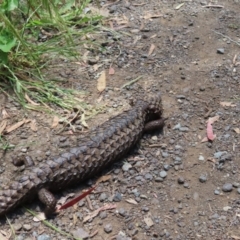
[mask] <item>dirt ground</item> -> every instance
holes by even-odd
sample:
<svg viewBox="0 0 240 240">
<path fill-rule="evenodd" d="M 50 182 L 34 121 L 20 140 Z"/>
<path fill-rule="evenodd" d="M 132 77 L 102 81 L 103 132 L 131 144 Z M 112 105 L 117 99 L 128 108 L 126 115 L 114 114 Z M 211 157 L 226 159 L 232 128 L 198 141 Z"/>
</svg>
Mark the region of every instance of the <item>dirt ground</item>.
<svg viewBox="0 0 240 240">
<path fill-rule="evenodd" d="M 107 44 L 103 53 L 90 53 L 94 60 L 82 65 L 64 61 L 50 71 L 49 75 L 68 80 L 67 85 L 80 91 L 88 91 L 82 98 L 96 107 L 105 105 L 105 111 L 86 122 L 91 128 L 130 107 L 127 102 L 140 88 L 149 91 L 161 91 L 163 100 L 164 117 L 169 117 L 162 133 L 147 134 L 141 139 L 139 147 L 119 162 L 86 183 L 82 183 L 78 186 L 56 194 L 58 199 L 70 193 L 79 193 L 82 189 L 87 189 L 101 176 L 111 175 L 110 180 L 100 183 L 94 192 L 74 206 L 49 219 L 49 223 L 77 238 L 102 240 L 159 239 L 172 239 L 177 240 L 194 239 L 235 240 L 240 239 L 240 109 L 240 0 L 211 1 L 191 0 L 177 1 L 173 0 L 121 1 L 99 3 L 107 6 L 113 26 L 121 35 L 117 42 L 116 36 L 109 32 L 102 32 Z M 78 133 L 70 136 L 69 129 L 62 131 L 63 125 L 59 124 L 56 128 L 52 128 L 53 116 L 37 112 L 24 110 L 13 100 L 0 96 L 0 106 L 10 114 L 9 125 L 25 119 L 35 120 L 36 124 L 32 128 L 29 122 L 6 135 L 9 144 L 16 145 L 14 149 L 1 154 L 0 163 L 0 186 L 7 185 L 13 175 L 19 174 L 19 169 L 11 164 L 11 155 L 31 155 L 36 164 L 73 146 L 82 134 L 87 134 L 87 130 L 77 120 L 73 125 Z M 33 221 L 33 216 L 20 207 L 7 215 L 8 220 L 1 219 L 0 234 L 6 236 L 12 227 L 15 233 L 9 239 L 25 240 L 74 239 L 69 236 L 65 236 L 39 222 Z M 97 80 L 101 71 L 112 67 L 116 73 L 107 76 L 107 86 L 100 99 L 97 87 Z M 201 142 L 206 135 L 207 119 L 216 116 L 220 118 L 212 124 L 216 137 L 213 141 Z M 84 222 L 84 218 L 104 205 L 113 207 Z M 43 209 L 37 198 L 34 202 L 25 205 L 28 209 L 38 212 Z M 140 79 L 124 88 L 120 87 L 136 78 Z M 58 115 L 64 115 L 61 110 Z"/>
</svg>

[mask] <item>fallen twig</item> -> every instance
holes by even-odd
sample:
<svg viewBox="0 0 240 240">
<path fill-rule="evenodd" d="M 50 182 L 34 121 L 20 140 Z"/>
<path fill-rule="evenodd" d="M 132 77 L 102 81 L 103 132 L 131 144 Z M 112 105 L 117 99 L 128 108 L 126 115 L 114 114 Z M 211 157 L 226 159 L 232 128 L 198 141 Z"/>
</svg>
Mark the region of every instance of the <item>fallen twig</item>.
<svg viewBox="0 0 240 240">
<path fill-rule="evenodd" d="M 125 88 L 127 86 L 131 85 L 136 82 L 142 78 L 142 76 L 141 76 L 137 77 L 137 78 L 130 81 L 122 86 L 121 89 Z"/>
<path fill-rule="evenodd" d="M 210 5 L 206 5 L 202 7 L 209 8 L 224 8 L 224 6 L 220 5 L 214 5 L 208 4 Z"/>
<path fill-rule="evenodd" d="M 238 42 L 223 34 L 214 30 L 211 30 L 217 34 L 222 36 L 228 39 L 232 42 L 238 45 L 239 46 L 240 46 L 240 42 Z"/>
<path fill-rule="evenodd" d="M 107 210 L 115 209 L 116 207 L 116 205 L 114 204 L 108 204 L 110 205 L 106 205 L 94 211 L 87 216 L 83 219 L 83 223 L 87 222 L 89 219 L 96 217 L 99 213 L 99 212 Z"/>
</svg>

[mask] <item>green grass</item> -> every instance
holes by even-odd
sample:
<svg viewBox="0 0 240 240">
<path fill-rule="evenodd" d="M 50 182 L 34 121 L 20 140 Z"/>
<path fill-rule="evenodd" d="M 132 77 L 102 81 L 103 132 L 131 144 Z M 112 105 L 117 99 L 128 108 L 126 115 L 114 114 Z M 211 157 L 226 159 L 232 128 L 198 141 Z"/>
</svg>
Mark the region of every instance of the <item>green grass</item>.
<svg viewBox="0 0 240 240">
<path fill-rule="evenodd" d="M 54 105 L 62 108 L 71 109 L 76 106 L 84 110 L 87 105 L 75 99 L 79 94 L 75 91 L 61 87 L 61 82 L 57 79 L 49 79 L 46 74 L 47 70 L 53 59 L 61 58 L 81 60 L 80 49 L 83 44 L 93 47 L 93 43 L 89 40 L 83 40 L 87 33 L 97 33 L 101 26 L 101 16 L 92 15 L 91 12 L 85 13 L 85 10 L 89 3 L 89 0 L 78 1 L 72 0 L 68 1 L 52 0 L 23 0 L 20 4 L 18 0 L 4 0 L 0 7 L 0 92 L 4 92 L 11 95 L 13 91 L 15 96 L 22 105 L 27 108 L 37 110 L 48 110 L 52 111 Z M 47 37 L 47 41 L 39 42 L 38 40 L 39 36 Z"/>
</svg>

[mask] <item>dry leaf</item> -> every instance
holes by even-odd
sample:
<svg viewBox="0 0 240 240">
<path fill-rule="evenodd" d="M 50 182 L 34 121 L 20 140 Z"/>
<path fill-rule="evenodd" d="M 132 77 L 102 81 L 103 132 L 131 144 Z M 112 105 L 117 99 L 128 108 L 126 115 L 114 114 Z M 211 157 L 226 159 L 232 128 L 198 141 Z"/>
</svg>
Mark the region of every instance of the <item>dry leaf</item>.
<svg viewBox="0 0 240 240">
<path fill-rule="evenodd" d="M 109 10 L 106 8 L 97 8 L 93 6 L 89 6 L 89 8 L 94 15 L 100 15 L 104 17 L 109 17 Z"/>
<path fill-rule="evenodd" d="M 211 124 L 215 123 L 214 122 L 219 120 L 219 115 L 217 115 L 213 117 L 208 119 L 207 122 L 208 123 L 209 122 Z"/>
<path fill-rule="evenodd" d="M 58 125 L 59 121 L 59 120 L 58 116 L 54 116 L 52 126 L 50 127 L 54 128 Z"/>
<path fill-rule="evenodd" d="M 94 71 L 97 71 L 99 68 L 100 66 L 101 68 L 102 64 L 94 64 L 93 67 Z"/>
<path fill-rule="evenodd" d="M 98 184 L 102 182 L 105 182 L 111 179 L 111 175 L 105 175 L 101 177 L 97 180 L 96 184 Z"/>
<path fill-rule="evenodd" d="M 3 119 L 10 118 L 10 117 L 6 110 L 4 108 L 2 111 Z"/>
<path fill-rule="evenodd" d="M 37 103 L 30 99 L 30 98 L 25 92 L 25 99 L 31 104 L 35 106 L 38 106 L 41 105 Z"/>
<path fill-rule="evenodd" d="M 115 74 L 115 72 L 114 68 L 110 67 L 109 70 L 109 75 L 111 75 Z"/>
<path fill-rule="evenodd" d="M 148 227 L 150 227 L 154 225 L 153 220 L 149 217 L 144 217 L 144 221 Z"/>
<path fill-rule="evenodd" d="M 36 215 L 33 219 L 34 222 L 39 222 L 47 219 L 45 213 L 44 212 L 40 212 L 40 213 Z"/>
<path fill-rule="evenodd" d="M 89 59 L 87 57 L 89 53 L 89 51 L 87 51 L 83 54 L 82 58 L 84 63 L 87 63 L 87 59 Z"/>
<path fill-rule="evenodd" d="M 158 35 L 156 34 L 155 34 L 151 36 L 150 39 L 154 38 Z"/>
<path fill-rule="evenodd" d="M 204 137 L 201 141 L 201 143 L 208 142 L 208 138 L 206 137 Z"/>
<path fill-rule="evenodd" d="M 238 128 L 234 128 L 234 131 L 239 134 L 240 134 L 240 129 Z M 1 133 L 1 132 L 0 131 L 0 133 Z"/>
<path fill-rule="evenodd" d="M 127 202 L 131 204 L 138 205 L 138 203 L 133 199 L 126 199 L 126 203 Z"/>
<path fill-rule="evenodd" d="M 158 18 L 164 16 L 162 14 L 158 14 L 152 15 L 151 13 L 147 13 L 143 18 L 147 20 L 147 19 Z"/>
<path fill-rule="evenodd" d="M 101 75 L 97 81 L 97 88 L 99 92 L 102 92 L 106 87 L 106 73 L 104 70 L 101 74 Z"/>
<path fill-rule="evenodd" d="M 178 5 L 175 7 L 175 10 L 177 10 L 181 8 L 185 3 L 182 3 Z"/>
<path fill-rule="evenodd" d="M 7 133 L 9 133 L 15 130 L 21 126 L 28 121 L 30 121 L 25 119 L 17 123 L 12 125 L 13 126 L 7 127 L 6 132 Z"/>
<path fill-rule="evenodd" d="M 34 119 L 35 120 L 31 120 L 30 126 L 31 130 L 36 132 L 37 130 L 36 120 Z"/>
<path fill-rule="evenodd" d="M 151 44 L 148 54 L 149 57 L 153 52 L 155 48 L 155 45 L 153 44 Z"/>
<path fill-rule="evenodd" d="M 70 198 L 74 197 L 76 195 L 74 193 L 70 193 L 68 194 L 64 197 L 62 197 L 58 200 L 57 205 L 62 205 Z"/>
<path fill-rule="evenodd" d="M 233 238 L 235 240 L 240 240 L 240 237 L 235 235 L 232 235 L 231 238 Z"/>
<path fill-rule="evenodd" d="M 83 223 L 84 223 L 90 219 L 94 218 L 95 217 L 99 214 L 99 212 L 107 210 L 116 208 L 116 205 L 106 205 L 94 211 L 87 216 L 83 219 Z"/>
<path fill-rule="evenodd" d="M 231 102 L 220 102 L 220 105 L 224 107 L 226 106 L 227 107 L 231 106 L 229 107 L 235 107 L 236 105 Z"/>
<path fill-rule="evenodd" d="M 2 134 L 7 125 L 7 120 L 5 119 L 1 121 L 3 122 L 0 123 L 0 136 Z"/>
<path fill-rule="evenodd" d="M 81 123 L 84 127 L 89 128 L 85 120 L 85 115 L 84 112 L 81 116 Z"/>
<path fill-rule="evenodd" d="M 10 239 L 10 237 L 4 237 L 8 235 L 4 231 L 1 230 L 1 232 L 0 232 L 0 240 L 9 240 Z M 3 235 L 3 234 L 5 234 Z M 6 235 L 4 236 L 4 235 Z"/>
</svg>

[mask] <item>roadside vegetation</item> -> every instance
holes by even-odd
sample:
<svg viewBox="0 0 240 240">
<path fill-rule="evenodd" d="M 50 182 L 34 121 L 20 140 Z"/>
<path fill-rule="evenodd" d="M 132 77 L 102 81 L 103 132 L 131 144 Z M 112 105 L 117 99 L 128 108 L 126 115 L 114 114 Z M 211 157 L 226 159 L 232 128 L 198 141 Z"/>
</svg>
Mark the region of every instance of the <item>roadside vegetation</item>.
<svg viewBox="0 0 240 240">
<path fill-rule="evenodd" d="M 93 44 L 88 42 L 87 34 L 96 32 L 100 29 L 101 16 L 93 15 L 88 8 L 89 0 L 22 0 L 4 0 L 0 7 L 0 92 L 15 98 L 25 107 L 29 109 L 42 110 L 52 110 L 49 106 L 56 105 L 63 108 L 68 109 L 80 104 L 75 94 L 74 90 L 62 88 L 58 79 L 49 79 L 47 75 L 43 70 L 50 64 L 52 60 L 58 58 L 71 59 L 75 58 L 77 60 L 81 57 L 79 47 L 84 44 L 87 45 Z"/>
</svg>

